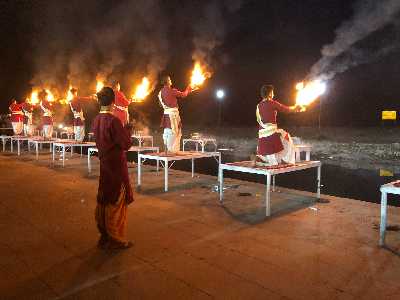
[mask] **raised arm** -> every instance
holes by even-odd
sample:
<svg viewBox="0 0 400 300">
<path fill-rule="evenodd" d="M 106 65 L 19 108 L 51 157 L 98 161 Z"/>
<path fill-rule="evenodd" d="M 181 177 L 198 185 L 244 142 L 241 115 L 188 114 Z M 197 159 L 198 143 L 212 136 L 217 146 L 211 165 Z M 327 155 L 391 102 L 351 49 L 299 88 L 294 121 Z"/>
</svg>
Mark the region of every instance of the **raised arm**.
<svg viewBox="0 0 400 300">
<path fill-rule="evenodd" d="M 277 101 L 273 101 L 274 103 L 274 107 L 277 111 L 286 113 L 295 112 L 300 112 L 305 110 L 306 109 L 298 105 L 291 106 L 287 106 Z"/>
<path fill-rule="evenodd" d="M 172 89 L 174 96 L 182 98 L 188 97 L 187 96 L 192 90 L 193 89 L 189 86 L 185 89 L 186 90 L 182 92 L 176 89 Z"/>
</svg>

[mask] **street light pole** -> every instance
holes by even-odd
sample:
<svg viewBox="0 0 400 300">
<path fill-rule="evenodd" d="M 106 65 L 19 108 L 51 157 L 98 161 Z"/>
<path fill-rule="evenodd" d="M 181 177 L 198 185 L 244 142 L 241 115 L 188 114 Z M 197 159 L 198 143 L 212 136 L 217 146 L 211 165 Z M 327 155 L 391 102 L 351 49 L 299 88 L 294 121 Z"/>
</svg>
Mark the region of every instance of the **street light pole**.
<svg viewBox="0 0 400 300">
<path fill-rule="evenodd" d="M 222 117 L 222 100 L 219 100 L 219 104 L 218 117 L 218 127 L 222 126 L 221 125 Z"/>
</svg>

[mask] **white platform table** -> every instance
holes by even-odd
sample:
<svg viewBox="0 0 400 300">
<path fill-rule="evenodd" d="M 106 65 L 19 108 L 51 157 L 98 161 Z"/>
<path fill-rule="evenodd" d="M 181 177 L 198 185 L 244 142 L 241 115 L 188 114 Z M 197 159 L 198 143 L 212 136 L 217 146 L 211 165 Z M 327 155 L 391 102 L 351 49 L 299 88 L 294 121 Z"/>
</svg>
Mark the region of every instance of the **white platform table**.
<svg viewBox="0 0 400 300">
<path fill-rule="evenodd" d="M 144 142 L 147 140 L 151 142 L 151 143 L 152 148 L 154 145 L 154 141 L 153 136 L 147 135 L 131 135 L 131 138 L 136 139 L 138 141 L 139 147 L 142 147 Z"/>
<path fill-rule="evenodd" d="M 386 228 L 387 222 L 387 194 L 393 194 L 400 195 L 400 180 L 398 180 L 393 182 L 385 184 L 380 187 L 381 197 L 381 213 L 380 232 L 380 236 L 379 245 L 384 247 L 385 243 Z"/>
<path fill-rule="evenodd" d="M 147 147 L 131 146 L 127 152 L 137 152 L 138 155 L 138 157 L 141 152 L 157 152 L 159 151 L 159 147 Z M 98 153 L 98 149 L 95 147 L 92 147 L 88 148 L 88 158 L 87 156 L 88 162 L 88 171 L 90 174 L 92 170 L 91 163 L 91 155 L 94 153 Z"/>
<path fill-rule="evenodd" d="M 65 165 L 65 154 L 68 149 L 70 149 L 70 154 L 72 157 L 73 153 L 73 148 L 76 147 L 80 147 L 81 149 L 81 157 L 82 155 L 82 151 L 83 147 L 91 147 L 95 146 L 95 142 L 85 142 L 79 143 L 81 142 L 76 142 L 73 140 L 60 140 L 58 141 L 53 143 L 53 152 L 52 159 L 54 164 L 55 160 L 55 156 L 56 150 L 58 148 L 60 149 L 63 163 L 63 168 Z"/>
<path fill-rule="evenodd" d="M 5 148 L 7 141 L 10 141 L 11 144 L 11 140 L 12 136 L 4 135 L 0 135 L 0 137 L 2 141 L 2 150 L 4 153 L 5 149 Z"/>
<path fill-rule="evenodd" d="M 11 152 L 13 152 L 13 143 L 16 142 L 17 144 L 17 152 L 18 156 L 20 156 L 21 144 L 22 143 L 26 141 L 28 144 L 29 137 L 23 136 L 12 136 L 11 139 Z"/>
<path fill-rule="evenodd" d="M 258 174 L 263 175 L 267 177 L 266 188 L 265 204 L 266 210 L 266 216 L 270 216 L 271 214 L 270 196 L 271 188 L 271 178 L 278 174 L 294 172 L 311 168 L 317 168 L 317 190 L 316 195 L 318 199 L 320 198 L 321 176 L 321 161 L 306 161 L 297 163 L 293 165 L 281 165 L 272 167 L 254 166 L 254 161 L 243 161 L 239 162 L 220 164 L 219 169 L 219 177 L 220 181 L 219 190 L 220 203 L 223 204 L 223 171 L 227 170 L 246 173 Z"/>
<path fill-rule="evenodd" d="M 310 161 L 310 155 L 312 148 L 312 146 L 311 145 L 301 144 L 295 144 L 295 156 L 296 162 L 300 162 L 301 160 L 301 153 L 304 152 L 306 153 L 306 161 Z"/>
<path fill-rule="evenodd" d="M 138 187 L 142 186 L 141 185 L 142 167 L 142 160 L 157 160 L 157 166 L 161 162 L 164 168 L 164 189 L 166 193 L 168 190 L 168 172 L 169 168 L 171 168 L 175 161 L 182 160 L 191 160 L 192 166 L 191 171 L 192 169 L 192 179 L 194 176 L 194 160 L 201 158 L 212 157 L 216 159 L 219 166 L 221 163 L 221 152 L 203 152 L 185 151 L 181 151 L 177 153 L 167 153 L 163 152 L 159 153 L 143 154 L 138 154 Z M 171 165 L 168 164 L 172 161 Z"/>
<path fill-rule="evenodd" d="M 49 152 L 51 153 L 53 149 L 53 143 L 57 142 L 59 140 L 49 140 L 45 139 L 42 137 L 30 137 L 28 141 L 28 151 L 30 151 L 30 148 L 31 144 L 35 145 L 36 155 L 36 160 L 40 159 L 39 158 L 39 146 L 41 150 L 43 148 L 41 147 L 45 144 L 48 144 L 49 146 Z"/>
<path fill-rule="evenodd" d="M 216 139 L 214 138 L 190 138 L 188 139 L 183 139 L 182 144 L 183 144 L 182 147 L 183 151 L 185 151 L 185 145 L 188 143 L 194 143 L 196 148 L 196 151 L 198 151 L 198 146 L 200 145 L 203 153 L 204 151 L 205 153 L 205 148 L 207 144 L 213 144 L 215 148 L 215 152 L 217 150 L 217 146 Z"/>
</svg>

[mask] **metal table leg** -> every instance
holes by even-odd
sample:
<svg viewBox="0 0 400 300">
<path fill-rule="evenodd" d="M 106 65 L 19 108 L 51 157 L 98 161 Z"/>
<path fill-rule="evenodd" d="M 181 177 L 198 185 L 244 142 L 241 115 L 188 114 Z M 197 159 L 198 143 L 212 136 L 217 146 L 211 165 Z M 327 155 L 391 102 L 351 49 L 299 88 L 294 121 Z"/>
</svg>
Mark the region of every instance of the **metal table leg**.
<svg viewBox="0 0 400 300">
<path fill-rule="evenodd" d="M 39 147 L 38 143 L 35 143 L 36 156 L 36 160 L 40 159 L 39 158 Z"/>
<path fill-rule="evenodd" d="M 65 157 L 66 147 L 64 144 L 62 147 L 62 154 L 63 168 L 65 165 Z M 71 147 L 71 157 L 72 155 L 72 145 Z"/>
<path fill-rule="evenodd" d="M 271 179 L 271 175 L 269 174 L 267 174 L 266 195 L 266 216 L 270 216 L 271 215 L 270 198 L 270 193 Z"/>
<path fill-rule="evenodd" d="M 138 173 L 137 184 L 139 188 L 141 185 L 141 172 L 142 174 L 141 169 L 141 156 L 139 153 L 138 158 Z"/>
<path fill-rule="evenodd" d="M 219 169 L 218 175 L 219 179 L 219 197 L 220 195 L 219 200 L 222 205 L 223 203 L 223 178 L 224 180 L 223 175 L 223 170 L 221 166 L 221 164 L 218 169 Z"/>
<path fill-rule="evenodd" d="M 88 173 L 91 173 L 91 162 L 90 158 L 91 156 L 91 152 L 89 149 L 88 151 L 87 161 L 88 165 Z"/>
<path fill-rule="evenodd" d="M 380 232 L 380 237 L 379 244 L 380 246 L 384 246 L 385 242 L 386 224 L 387 222 L 387 193 L 385 192 L 381 192 L 381 213 Z"/>
<path fill-rule="evenodd" d="M 192 174 L 192 178 L 194 178 L 194 158 L 192 158 L 191 161 L 191 166 Z"/>
<path fill-rule="evenodd" d="M 168 161 L 166 158 L 164 161 L 165 165 L 164 163 L 164 172 L 165 188 L 165 192 L 169 191 L 168 190 L 168 169 L 169 169 L 168 165 Z"/>
</svg>

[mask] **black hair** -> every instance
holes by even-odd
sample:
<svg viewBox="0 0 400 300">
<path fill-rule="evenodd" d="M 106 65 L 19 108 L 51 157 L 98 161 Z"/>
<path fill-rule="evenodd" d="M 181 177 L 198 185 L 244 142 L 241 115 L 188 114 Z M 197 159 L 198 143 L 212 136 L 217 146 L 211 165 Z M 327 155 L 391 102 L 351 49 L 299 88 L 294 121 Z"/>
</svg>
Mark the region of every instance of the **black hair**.
<svg viewBox="0 0 400 300">
<path fill-rule="evenodd" d="M 71 88 L 70 91 L 72 94 L 76 93 L 78 90 L 75 88 Z"/>
<path fill-rule="evenodd" d="M 109 87 L 103 87 L 97 94 L 98 100 L 101 106 L 108 106 L 112 104 L 114 102 L 115 96 L 113 89 Z"/>
<path fill-rule="evenodd" d="M 267 98 L 274 89 L 273 85 L 267 84 L 266 84 L 262 86 L 260 90 L 260 94 L 263 99 Z"/>
</svg>

